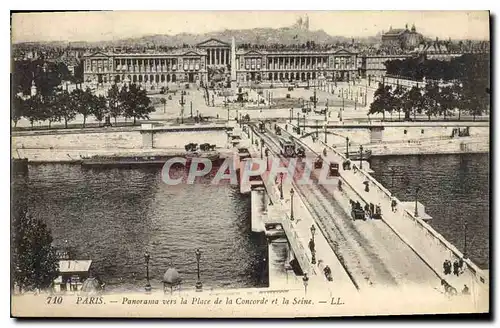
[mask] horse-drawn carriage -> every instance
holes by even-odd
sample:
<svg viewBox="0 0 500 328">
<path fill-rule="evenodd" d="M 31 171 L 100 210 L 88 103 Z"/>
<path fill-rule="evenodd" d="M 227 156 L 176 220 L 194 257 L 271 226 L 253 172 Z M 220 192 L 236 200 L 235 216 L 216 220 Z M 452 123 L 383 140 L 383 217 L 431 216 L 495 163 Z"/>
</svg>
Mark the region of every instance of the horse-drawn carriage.
<svg viewBox="0 0 500 328">
<path fill-rule="evenodd" d="M 314 164 L 314 168 L 317 169 L 318 169 L 322 168 L 323 160 L 321 156 L 318 156 L 315 161 Z"/>
<path fill-rule="evenodd" d="M 185 145 L 185 150 L 188 152 L 193 152 L 197 151 L 198 147 L 198 144 L 196 143 L 190 143 Z"/>
<path fill-rule="evenodd" d="M 351 216 L 353 220 L 353 221 L 358 220 L 366 220 L 365 209 L 364 211 L 359 202 L 355 202 L 352 200 L 350 200 L 351 208 Z"/>
<path fill-rule="evenodd" d="M 265 124 L 266 123 L 262 121 L 260 122 L 259 122 L 258 126 L 259 132 L 264 133 L 266 132 Z"/>
<path fill-rule="evenodd" d="M 275 134 L 277 135 L 281 135 L 281 128 L 277 125 L 275 125 Z"/>
<path fill-rule="evenodd" d="M 216 147 L 216 145 L 214 144 L 204 143 L 199 146 L 199 147 L 201 151 L 214 151 Z"/>
<path fill-rule="evenodd" d="M 296 149 L 296 156 L 300 158 L 304 158 L 305 156 L 305 151 L 304 147 L 300 146 L 297 146 Z"/>
</svg>

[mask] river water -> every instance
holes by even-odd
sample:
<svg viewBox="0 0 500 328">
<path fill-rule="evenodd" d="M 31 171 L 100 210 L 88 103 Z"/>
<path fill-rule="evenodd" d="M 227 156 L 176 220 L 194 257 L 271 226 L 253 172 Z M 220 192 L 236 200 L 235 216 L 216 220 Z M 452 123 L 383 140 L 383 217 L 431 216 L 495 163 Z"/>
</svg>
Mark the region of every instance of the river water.
<svg viewBox="0 0 500 328">
<path fill-rule="evenodd" d="M 94 268 L 99 278 L 105 282 L 108 290 L 124 291 L 143 290 L 146 280 L 146 270 L 144 256 L 146 250 L 151 254 L 150 275 L 153 288 L 162 288 L 162 277 L 168 267 L 172 265 L 178 270 L 183 280 L 184 288 L 193 288 L 197 278 L 195 249 L 200 248 L 202 255 L 200 263 L 202 281 L 205 288 L 230 288 L 259 287 L 268 285 L 267 260 L 267 244 L 264 238 L 251 233 L 250 221 L 250 196 L 240 195 L 238 186 L 224 185 L 211 185 L 209 178 L 192 185 L 169 186 L 161 181 L 161 168 L 119 169 L 84 169 L 75 165 L 31 165 L 28 177 L 18 177 L 14 179 L 14 197 L 25 197 L 32 214 L 46 221 L 52 233 L 55 246 L 73 249 L 77 259 L 92 259 Z"/>
<path fill-rule="evenodd" d="M 421 188 L 418 194 L 418 199 L 425 207 L 428 214 L 433 218 L 429 224 L 460 250 L 464 252 L 464 245 L 467 244 L 467 254 L 479 267 L 485 269 L 489 269 L 489 154 L 459 154 L 455 155 L 443 155 L 393 156 L 373 157 L 372 162 L 373 176 L 402 201 L 415 201 L 415 188 L 418 184 Z M 467 221 L 467 229 L 463 228 Z"/>
<path fill-rule="evenodd" d="M 183 288 L 193 288 L 196 281 L 196 267 L 195 248 L 201 248 L 201 278 L 205 288 L 235 288 L 267 286 L 269 280 L 267 266 L 269 250 L 281 256 L 273 256 L 272 272 L 283 264 L 287 253 L 276 244 L 269 248 L 264 236 L 251 233 L 250 220 L 251 201 L 249 195 L 241 195 L 237 186 L 226 185 L 211 185 L 208 177 L 193 185 L 168 186 L 162 182 L 160 168 L 120 169 L 85 169 L 75 165 L 51 165 L 31 165 L 28 176 L 16 175 L 13 180 L 13 196 L 25 200 L 31 212 L 46 222 L 51 230 L 55 246 L 72 248 L 77 259 L 92 259 L 95 272 L 106 284 L 108 290 L 123 291 L 142 291 L 146 282 L 144 254 L 146 250 L 151 254 L 150 275 L 153 288 L 162 289 L 162 275 L 171 264 L 178 270 L 183 280 Z M 464 243 L 463 221 L 468 223 L 467 236 L 468 252 L 472 260 L 482 268 L 488 268 L 489 246 L 489 156 L 476 155 L 451 155 L 375 157 L 371 161 L 375 177 L 401 200 L 414 200 L 414 186 L 420 185 L 419 199 L 426 207 L 426 212 L 433 217 L 431 225 L 462 251 Z"/>
</svg>

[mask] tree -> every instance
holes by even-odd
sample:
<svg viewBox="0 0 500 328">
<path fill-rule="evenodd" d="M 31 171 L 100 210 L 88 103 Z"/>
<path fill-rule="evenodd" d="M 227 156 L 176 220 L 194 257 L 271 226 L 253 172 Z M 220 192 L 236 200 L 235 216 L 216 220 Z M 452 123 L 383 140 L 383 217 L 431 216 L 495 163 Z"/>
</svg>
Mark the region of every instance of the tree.
<svg viewBox="0 0 500 328">
<path fill-rule="evenodd" d="M 466 99 L 463 96 L 463 89 L 462 85 L 463 84 L 458 81 L 454 81 L 453 86 L 452 84 L 452 89 L 454 101 L 455 102 L 454 107 L 458 109 L 458 118 L 460 121 L 461 117 L 461 113 L 463 109 L 467 109 L 466 103 Z"/>
<path fill-rule="evenodd" d="M 424 105 L 425 112 L 428 117 L 429 122 L 432 115 L 438 115 L 441 111 L 441 100 L 440 89 L 437 83 L 431 82 L 426 84 L 424 91 L 425 92 L 422 98 Z M 446 120 L 446 113 L 445 118 Z"/>
<path fill-rule="evenodd" d="M 397 86 L 393 93 L 393 99 L 394 109 L 398 111 L 398 120 L 401 120 L 401 112 L 404 107 L 404 98 L 405 90 L 402 86 L 398 85 Z"/>
<path fill-rule="evenodd" d="M 422 113 L 424 106 L 424 100 L 420 89 L 416 86 L 414 86 L 406 92 L 404 98 L 405 120 L 410 120 L 410 115 L 413 111 L 414 119 L 416 119 L 416 113 Z"/>
<path fill-rule="evenodd" d="M 42 99 L 38 112 L 39 113 L 37 119 L 41 121 L 48 121 L 49 123 L 48 127 L 51 128 L 52 122 L 57 122 L 61 120 L 61 114 L 58 110 L 58 97 L 54 96 L 48 96 Z"/>
<path fill-rule="evenodd" d="M 134 99 L 131 98 L 134 97 L 133 93 L 128 90 L 133 87 L 131 83 L 128 88 L 126 85 L 123 85 L 119 92 L 118 97 L 119 103 L 121 107 L 121 113 L 126 119 L 132 117 L 133 105 Z M 134 90 L 135 92 L 135 88 L 134 86 Z M 116 124 L 116 120 L 115 118 L 115 122 Z"/>
<path fill-rule="evenodd" d="M 374 99 L 370 106 L 369 114 L 382 113 L 383 117 L 383 121 L 385 121 L 385 111 L 387 110 L 392 111 L 394 103 L 392 98 L 391 91 L 392 87 L 381 83 L 380 82 L 378 87 L 374 94 Z"/>
<path fill-rule="evenodd" d="M 42 97 L 38 94 L 34 96 L 33 96 L 26 101 L 25 111 L 25 116 L 30 122 L 32 128 L 33 128 L 34 122 L 39 120 L 39 118 L 44 115 L 39 115 L 42 110 L 43 102 Z"/>
<path fill-rule="evenodd" d="M 87 117 L 92 114 L 92 109 L 93 105 L 92 101 L 93 97 L 92 91 L 88 87 L 84 92 L 80 89 L 75 89 L 71 92 L 70 97 L 71 105 L 75 112 L 81 114 L 83 117 L 83 126 L 85 129 L 86 121 Z"/>
<path fill-rule="evenodd" d="M 13 279 L 21 291 L 26 291 L 41 290 L 49 288 L 52 284 L 54 280 L 59 274 L 58 261 L 55 250 L 52 245 L 53 240 L 51 234 L 46 225 L 42 220 L 34 218 L 27 210 L 25 206 L 15 205 L 13 209 L 12 220 L 13 239 L 12 242 L 12 267 Z"/>
<path fill-rule="evenodd" d="M 116 125 L 117 117 L 121 115 L 122 115 L 123 111 L 120 105 L 120 91 L 115 83 L 108 91 L 109 110 L 109 114 L 113 117 L 115 121 L 115 125 Z"/>
<path fill-rule="evenodd" d="M 66 129 L 68 126 L 68 122 L 75 118 L 76 114 L 76 110 L 75 109 L 72 105 L 71 98 L 70 94 L 66 91 L 62 91 L 56 95 L 56 102 L 57 102 L 55 114 L 64 119 Z"/>
<path fill-rule="evenodd" d="M 450 115 L 450 112 L 455 108 L 457 104 L 455 94 L 453 88 L 453 86 L 443 86 L 439 94 L 440 101 L 439 102 L 439 110 L 440 114 L 444 115 L 444 119 L 446 119 L 447 115 Z"/>
<path fill-rule="evenodd" d="M 92 98 L 93 107 L 92 110 L 92 114 L 99 122 L 99 123 L 103 120 L 105 115 L 108 113 L 107 102 L 106 98 L 105 97 L 101 95 L 97 96 L 93 95 Z"/>
<path fill-rule="evenodd" d="M 138 88 L 135 84 L 131 84 L 128 89 L 124 87 L 120 92 L 120 99 L 123 106 L 124 112 L 124 116 L 127 118 L 134 118 L 134 125 L 136 124 L 136 120 L 145 118 L 149 120 L 149 114 L 154 111 L 154 107 L 151 104 L 151 100 L 147 97 L 147 93 L 145 89 Z"/>
<path fill-rule="evenodd" d="M 14 127 L 17 127 L 17 124 L 20 119 L 25 115 L 25 106 L 27 105 L 25 101 L 20 97 L 16 95 L 13 100 L 11 118 L 14 123 Z"/>
</svg>

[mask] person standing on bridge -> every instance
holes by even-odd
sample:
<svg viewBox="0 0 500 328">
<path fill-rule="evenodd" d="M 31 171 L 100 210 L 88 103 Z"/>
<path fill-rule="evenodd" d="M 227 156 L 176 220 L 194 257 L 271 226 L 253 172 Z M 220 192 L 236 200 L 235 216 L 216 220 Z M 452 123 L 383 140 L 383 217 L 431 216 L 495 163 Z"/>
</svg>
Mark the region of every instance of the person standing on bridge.
<svg viewBox="0 0 500 328">
<path fill-rule="evenodd" d="M 397 210 L 397 201 L 395 197 L 393 195 L 391 199 L 391 204 L 392 212 L 396 212 Z"/>
</svg>

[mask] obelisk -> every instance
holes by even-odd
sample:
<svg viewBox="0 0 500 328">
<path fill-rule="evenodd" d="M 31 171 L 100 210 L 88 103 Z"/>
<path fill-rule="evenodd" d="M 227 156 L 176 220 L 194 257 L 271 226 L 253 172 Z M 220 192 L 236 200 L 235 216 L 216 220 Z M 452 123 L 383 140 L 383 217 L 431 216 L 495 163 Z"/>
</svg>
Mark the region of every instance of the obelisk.
<svg viewBox="0 0 500 328">
<path fill-rule="evenodd" d="M 231 88 L 234 89 L 236 88 L 236 52 L 235 39 L 233 35 L 232 39 L 231 48 Z"/>
</svg>

